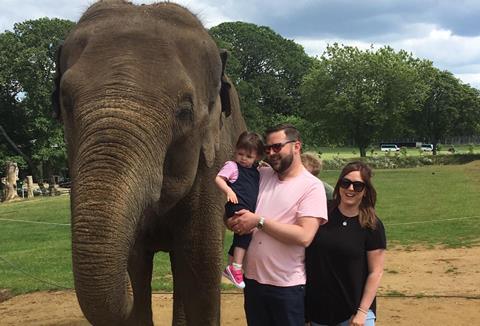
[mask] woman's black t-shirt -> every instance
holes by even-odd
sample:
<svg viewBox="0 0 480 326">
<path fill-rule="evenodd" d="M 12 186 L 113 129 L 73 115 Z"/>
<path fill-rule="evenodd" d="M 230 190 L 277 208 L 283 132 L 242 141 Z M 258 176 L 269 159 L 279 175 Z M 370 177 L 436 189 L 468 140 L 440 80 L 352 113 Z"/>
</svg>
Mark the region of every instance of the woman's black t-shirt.
<svg viewBox="0 0 480 326">
<path fill-rule="evenodd" d="M 322 324 L 335 325 L 348 319 L 356 312 L 361 300 L 368 273 L 367 251 L 386 248 L 386 238 L 383 223 L 378 219 L 376 229 L 362 228 L 357 217 L 350 218 L 346 217 L 336 207 L 330 215 L 328 223 L 321 226 L 310 246 L 306 249 L 306 272 L 307 276 L 305 309 L 306 313 L 306 320 Z M 376 313 L 376 300 L 374 300 L 370 308 Z"/>
</svg>

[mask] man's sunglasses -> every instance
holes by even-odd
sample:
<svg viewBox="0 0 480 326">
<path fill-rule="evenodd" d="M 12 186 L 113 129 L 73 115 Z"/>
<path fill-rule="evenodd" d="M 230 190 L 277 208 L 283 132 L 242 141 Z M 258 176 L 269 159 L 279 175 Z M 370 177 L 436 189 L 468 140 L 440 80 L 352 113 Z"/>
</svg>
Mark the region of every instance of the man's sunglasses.
<svg viewBox="0 0 480 326">
<path fill-rule="evenodd" d="M 351 186 L 349 185 L 353 185 L 353 190 L 356 192 L 362 192 L 365 188 L 366 184 L 360 181 L 352 181 L 346 178 L 342 178 L 339 183 L 340 187 L 347 189 Z"/>
<path fill-rule="evenodd" d="M 275 153 L 276 153 L 280 152 L 285 145 L 289 143 L 296 142 L 296 140 L 291 140 L 281 143 L 277 143 L 269 145 L 265 145 L 264 148 L 264 150 L 265 154 L 269 154 L 271 150 L 272 151 Z"/>
</svg>

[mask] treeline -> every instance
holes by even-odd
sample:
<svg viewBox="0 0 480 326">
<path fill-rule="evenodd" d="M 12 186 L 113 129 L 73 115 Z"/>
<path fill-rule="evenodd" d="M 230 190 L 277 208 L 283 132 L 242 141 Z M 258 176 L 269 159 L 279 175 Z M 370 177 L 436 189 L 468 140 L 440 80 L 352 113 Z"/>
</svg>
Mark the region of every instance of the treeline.
<svg viewBox="0 0 480 326">
<path fill-rule="evenodd" d="M 396 51 L 389 47 L 364 50 L 353 47 L 336 44 L 329 45 L 324 54 L 318 58 L 309 57 L 300 45 L 284 38 L 267 27 L 241 22 L 229 22 L 213 27 L 210 31 L 220 47 L 230 49 L 231 57 L 226 71 L 234 78 L 240 93 L 242 106 L 249 128 L 260 132 L 267 126 L 280 121 L 291 121 L 301 128 L 307 145 L 314 148 L 320 145 L 354 145 L 359 148 L 361 155 L 365 156 L 368 147 L 387 139 L 413 138 L 436 145 L 447 137 L 452 136 L 480 134 L 480 91 L 463 83 L 451 73 L 434 67 L 431 61 L 415 57 L 404 51 Z"/>
<path fill-rule="evenodd" d="M 243 112 L 250 130 L 262 132 L 266 127 L 279 122 L 292 122 L 302 131 L 306 146 L 312 148 L 319 146 L 354 144 L 364 156 L 367 148 L 383 139 L 396 138 L 413 138 L 435 144 L 450 136 L 480 134 L 480 91 L 463 83 L 447 71 L 438 70 L 429 60 L 417 58 L 404 51 L 395 52 L 391 47 L 365 50 L 336 44 L 330 45 L 321 57 L 313 58 L 307 55 L 301 45 L 284 38 L 267 27 L 240 22 L 221 24 L 210 29 L 211 34 L 221 48 L 228 48 L 230 55 L 226 71 L 234 81 L 240 94 Z M 55 69 L 55 50 L 75 23 L 66 20 L 42 18 L 15 24 L 13 30 L 0 34 L 0 166 L 9 159 L 18 162 L 23 169 L 27 168 L 38 179 L 66 169 L 66 155 L 62 126 L 52 118 L 50 97 Z"/>
</svg>

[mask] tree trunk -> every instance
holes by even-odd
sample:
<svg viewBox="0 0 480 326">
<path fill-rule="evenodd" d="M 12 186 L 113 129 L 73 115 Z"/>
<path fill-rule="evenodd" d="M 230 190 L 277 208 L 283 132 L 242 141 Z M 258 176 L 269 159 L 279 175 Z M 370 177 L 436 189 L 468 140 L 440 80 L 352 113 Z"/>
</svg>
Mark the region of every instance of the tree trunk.
<svg viewBox="0 0 480 326">
<path fill-rule="evenodd" d="M 366 157 L 366 148 L 362 146 L 359 146 L 360 154 L 361 157 Z"/>
<path fill-rule="evenodd" d="M 57 190 L 58 184 L 57 186 L 57 181 L 54 175 L 50 175 L 49 191 L 49 195 L 51 196 L 55 196 L 59 194 L 59 191 Z"/>
<path fill-rule="evenodd" d="M 18 199 L 17 188 L 16 183 L 18 179 L 18 175 L 19 171 L 17 164 L 17 163 L 12 162 L 8 162 L 7 161 L 5 175 L 6 173 L 6 184 L 4 201 L 7 202 L 12 201 Z"/>
<path fill-rule="evenodd" d="M 4 137 L 6 140 L 19 155 L 26 161 L 29 166 L 34 177 L 36 178 L 36 171 L 35 166 L 32 160 L 25 154 L 21 151 L 11 139 L 6 132 L 4 128 L 0 125 L 0 132 Z"/>
</svg>

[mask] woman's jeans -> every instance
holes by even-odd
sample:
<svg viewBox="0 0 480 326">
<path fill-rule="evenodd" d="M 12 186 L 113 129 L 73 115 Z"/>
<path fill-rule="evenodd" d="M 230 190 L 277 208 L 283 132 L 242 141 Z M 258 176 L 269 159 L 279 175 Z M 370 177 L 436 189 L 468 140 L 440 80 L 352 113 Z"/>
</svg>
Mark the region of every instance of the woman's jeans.
<svg viewBox="0 0 480 326">
<path fill-rule="evenodd" d="M 367 315 L 366 317 L 365 326 L 374 326 L 375 324 L 375 319 L 376 317 L 372 310 L 369 310 Z M 350 319 L 347 319 L 347 320 L 336 325 L 337 326 L 348 326 L 349 324 Z M 311 322 L 311 326 L 327 326 L 329 325 L 320 324 L 313 322 Z"/>
</svg>

